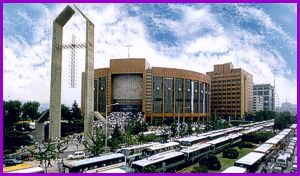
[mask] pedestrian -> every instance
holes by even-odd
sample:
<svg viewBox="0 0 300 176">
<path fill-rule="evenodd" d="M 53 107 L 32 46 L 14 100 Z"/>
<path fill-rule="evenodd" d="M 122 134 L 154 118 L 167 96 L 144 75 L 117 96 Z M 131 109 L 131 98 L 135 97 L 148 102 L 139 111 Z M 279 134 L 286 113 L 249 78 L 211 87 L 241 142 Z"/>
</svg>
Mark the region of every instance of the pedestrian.
<svg viewBox="0 0 300 176">
<path fill-rule="evenodd" d="M 79 142 L 76 142 L 77 150 L 79 147 Z"/>
<path fill-rule="evenodd" d="M 53 167 L 51 163 L 51 162 L 50 158 L 48 161 L 48 165 L 47 167 L 49 167 L 49 166 L 52 167 Z"/>
</svg>

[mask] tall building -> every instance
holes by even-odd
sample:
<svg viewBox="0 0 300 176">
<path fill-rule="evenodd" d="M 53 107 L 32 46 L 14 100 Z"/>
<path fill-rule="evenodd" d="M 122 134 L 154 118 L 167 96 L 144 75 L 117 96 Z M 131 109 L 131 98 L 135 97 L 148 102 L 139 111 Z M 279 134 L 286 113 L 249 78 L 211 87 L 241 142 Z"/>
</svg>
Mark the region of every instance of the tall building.
<svg viewBox="0 0 300 176">
<path fill-rule="evenodd" d="M 226 118 L 230 116 L 231 117 L 240 117 L 244 118 L 246 112 L 252 112 L 252 96 L 253 86 L 252 75 L 240 68 L 233 68 L 232 63 L 224 63 L 226 64 L 214 65 L 214 71 L 208 72 L 207 73 L 211 78 L 211 85 L 212 83 L 211 92 L 211 112 L 216 112 L 218 116 Z"/>
<path fill-rule="evenodd" d="M 147 122 L 159 121 L 166 120 L 170 122 L 173 122 L 177 120 L 179 115 L 180 122 L 189 118 L 195 121 L 207 120 L 210 115 L 210 77 L 204 74 L 192 71 L 171 68 L 153 67 L 144 59 L 110 59 L 110 68 L 105 68 L 95 69 L 94 74 L 94 103 L 95 111 L 99 111 L 105 117 L 106 105 L 118 103 L 118 105 L 108 107 L 108 112 L 142 112 L 144 115 L 144 120 Z M 82 96 L 85 90 L 82 88 Z M 81 105 L 84 105 L 82 97 L 81 101 L 82 101 Z M 81 78 L 84 79 L 84 72 Z"/>
<path fill-rule="evenodd" d="M 253 96 L 253 106 L 252 111 L 255 112 L 263 110 L 263 97 L 262 96 L 254 95 Z"/>
<path fill-rule="evenodd" d="M 256 96 L 254 95 L 262 96 L 263 98 L 263 108 L 264 110 L 268 110 L 275 111 L 275 97 L 274 86 L 272 86 L 269 84 L 255 84 L 253 87 L 253 95 Z"/>
<path fill-rule="evenodd" d="M 294 115 L 298 114 L 297 113 L 297 105 L 295 104 L 290 103 L 286 102 L 285 102 L 283 103 L 282 104 L 282 105 L 280 109 L 279 108 L 280 112 L 282 112 L 287 111 Z"/>
</svg>

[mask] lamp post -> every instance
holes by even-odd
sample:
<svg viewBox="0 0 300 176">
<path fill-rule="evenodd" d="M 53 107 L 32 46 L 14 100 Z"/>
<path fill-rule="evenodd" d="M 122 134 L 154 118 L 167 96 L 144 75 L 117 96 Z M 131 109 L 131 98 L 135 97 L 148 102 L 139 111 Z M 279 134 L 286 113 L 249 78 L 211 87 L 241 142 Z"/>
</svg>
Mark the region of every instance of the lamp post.
<svg viewBox="0 0 300 176">
<path fill-rule="evenodd" d="M 108 135 L 108 112 L 107 108 L 111 106 L 118 105 L 120 104 L 118 103 L 113 103 L 115 104 L 106 105 L 106 121 L 107 121 L 105 125 L 106 125 L 105 132 L 106 139 L 105 140 L 105 149 L 107 149 L 107 145 Z"/>
</svg>

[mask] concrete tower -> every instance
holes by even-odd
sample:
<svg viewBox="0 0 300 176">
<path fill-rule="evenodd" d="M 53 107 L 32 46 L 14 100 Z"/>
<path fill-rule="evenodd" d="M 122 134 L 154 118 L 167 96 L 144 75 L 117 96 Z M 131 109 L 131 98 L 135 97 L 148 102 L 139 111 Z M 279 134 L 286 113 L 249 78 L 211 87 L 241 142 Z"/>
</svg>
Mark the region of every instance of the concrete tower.
<svg viewBox="0 0 300 176">
<path fill-rule="evenodd" d="M 61 137 L 61 91 L 62 57 L 62 50 L 63 46 L 62 42 L 63 34 L 63 27 L 70 19 L 74 15 L 75 11 L 68 4 L 53 22 L 53 32 L 52 47 L 51 70 L 51 74 L 50 97 L 50 111 L 49 138 L 54 139 L 57 137 Z M 85 100 L 84 135 L 86 139 L 88 133 L 92 134 L 93 130 L 92 122 L 93 118 L 94 102 L 94 89 L 93 91 L 94 85 L 94 24 L 75 6 L 80 13 L 86 20 L 86 44 L 85 73 L 85 89 L 86 91 L 84 97 Z"/>
</svg>

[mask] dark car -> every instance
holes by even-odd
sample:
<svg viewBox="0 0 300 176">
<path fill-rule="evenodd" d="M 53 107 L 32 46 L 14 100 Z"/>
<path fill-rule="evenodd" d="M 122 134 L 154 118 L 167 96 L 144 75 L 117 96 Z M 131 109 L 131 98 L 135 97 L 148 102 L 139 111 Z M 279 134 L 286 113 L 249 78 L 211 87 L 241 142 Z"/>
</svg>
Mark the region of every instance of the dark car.
<svg viewBox="0 0 300 176">
<path fill-rule="evenodd" d="M 22 163 L 24 161 L 13 159 L 6 159 L 4 160 L 4 164 L 7 168 L 7 166 L 14 166 L 14 165 Z"/>
</svg>

